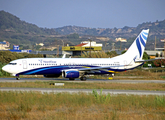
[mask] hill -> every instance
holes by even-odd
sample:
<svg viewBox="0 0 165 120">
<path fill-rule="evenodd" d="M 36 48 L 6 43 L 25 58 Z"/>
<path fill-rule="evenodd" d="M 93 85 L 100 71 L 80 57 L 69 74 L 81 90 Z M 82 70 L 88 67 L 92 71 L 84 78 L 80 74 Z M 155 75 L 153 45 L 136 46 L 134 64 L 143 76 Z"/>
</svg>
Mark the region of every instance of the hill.
<svg viewBox="0 0 165 120">
<path fill-rule="evenodd" d="M 58 33 L 53 29 L 39 28 L 39 27 L 33 24 L 28 23 L 24 21 L 22 21 L 17 17 L 9 13 L 4 11 L 0 11 L 0 30 L 3 31 L 1 30 L 8 31 L 17 33 L 30 34 L 38 34 L 53 35 L 51 34 L 55 35 Z"/>
<path fill-rule="evenodd" d="M 150 37 L 154 37 L 157 36 L 159 38 L 165 38 L 165 20 L 161 21 L 157 21 L 152 23 L 150 22 L 143 23 L 138 25 L 137 27 L 130 27 L 126 26 L 122 28 L 112 28 L 114 29 L 106 28 L 90 28 L 86 27 L 70 26 L 66 26 L 58 28 L 55 28 L 55 32 L 56 31 L 61 34 L 65 35 L 67 34 L 76 33 L 83 36 L 84 35 L 101 36 L 109 37 L 114 39 L 115 38 L 120 37 L 129 38 L 137 36 L 142 29 L 150 29 Z"/>
<path fill-rule="evenodd" d="M 136 27 L 130 27 L 126 26 L 122 28 L 92 28 L 86 27 L 70 26 L 66 26 L 58 28 L 54 28 L 50 29 L 46 28 L 40 28 L 37 26 L 33 24 L 22 21 L 17 17 L 9 13 L 4 11 L 0 11 L 0 41 L 6 40 L 6 41 L 10 42 L 12 47 L 12 44 L 19 44 L 21 49 L 30 49 L 37 50 L 41 47 L 36 45 L 36 43 L 44 43 L 45 48 L 51 47 L 55 47 L 58 45 L 62 46 L 67 44 L 74 45 L 79 44 L 81 41 L 88 40 L 89 37 L 93 40 L 100 43 L 103 43 L 103 45 L 107 44 L 107 49 L 111 49 L 111 43 L 115 41 L 113 40 L 118 37 L 126 38 L 128 42 L 122 45 L 122 49 L 127 48 L 128 48 L 137 35 L 139 34 L 142 29 L 149 28 L 150 30 L 149 39 L 150 39 L 146 47 L 148 49 L 153 49 L 153 45 L 155 36 L 157 36 L 157 39 L 161 39 L 165 38 L 165 20 L 161 21 L 157 21 L 152 23 L 148 22 L 140 24 Z M 120 48 L 120 43 L 115 43 L 115 48 Z M 157 47 L 162 47 L 162 44 L 158 42 Z"/>
<path fill-rule="evenodd" d="M 161 48 L 159 47 L 163 47 L 163 45 L 160 41 L 160 39 L 164 39 L 165 37 L 165 20 L 162 21 L 150 22 L 148 22 L 140 24 L 136 27 L 130 27 L 126 26 L 122 28 L 111 28 L 113 29 L 107 28 L 91 28 L 87 27 L 71 26 L 66 26 L 58 28 L 54 28 L 56 29 L 54 30 L 63 35 L 75 33 L 79 34 L 81 36 L 87 36 L 92 38 L 92 40 L 103 43 L 104 46 L 107 42 L 108 44 L 108 45 L 106 49 L 111 49 L 112 47 L 111 45 L 113 41 L 114 43 L 115 38 L 122 37 L 122 38 L 126 38 L 128 42 L 123 44 L 122 47 L 122 49 L 127 48 L 130 46 L 133 41 L 141 31 L 141 30 L 146 29 L 150 29 L 149 37 L 148 38 L 148 42 L 146 46 L 147 51 L 148 50 L 152 50 L 154 49 L 155 37 L 156 35 L 157 41 L 156 47 Z M 107 38 L 108 36 L 109 40 L 101 40 L 95 39 L 99 37 L 98 36 Z M 120 42 L 115 43 L 115 45 L 116 48 L 120 48 Z"/>
<path fill-rule="evenodd" d="M 46 42 L 49 44 L 51 40 L 53 34 L 54 35 L 58 35 L 58 34 L 54 29 L 40 28 L 37 26 L 33 24 L 28 23 L 24 21 L 22 21 L 17 17 L 9 13 L 4 11 L 0 11 L 0 41 L 6 40 L 12 44 L 18 44 L 24 46 L 28 49 L 31 47 L 31 48 L 32 48 L 32 45 L 35 45 L 35 43 Z M 30 46 L 30 47 L 28 47 L 26 46 Z"/>
</svg>

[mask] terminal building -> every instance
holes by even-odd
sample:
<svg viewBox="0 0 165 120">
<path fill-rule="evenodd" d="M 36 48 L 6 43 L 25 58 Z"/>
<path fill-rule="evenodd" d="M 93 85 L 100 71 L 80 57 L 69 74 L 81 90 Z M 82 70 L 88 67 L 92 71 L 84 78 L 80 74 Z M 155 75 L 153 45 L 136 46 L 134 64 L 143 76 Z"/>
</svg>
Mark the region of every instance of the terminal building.
<svg viewBox="0 0 165 120">
<path fill-rule="evenodd" d="M 82 41 L 84 42 L 80 42 L 82 43 L 75 46 L 68 46 L 70 45 L 64 46 L 62 48 L 62 54 L 65 54 L 74 55 L 72 56 L 76 55 L 80 55 L 84 52 L 93 51 L 101 51 L 102 49 L 102 44 L 98 44 L 94 41 Z"/>
<path fill-rule="evenodd" d="M 10 43 L 5 41 L 1 42 L 0 43 L 0 50 L 9 50 L 10 49 L 9 46 L 10 48 Z"/>
<path fill-rule="evenodd" d="M 30 50 L 19 50 L 19 45 L 13 45 L 13 49 L 10 49 L 10 43 L 6 41 L 2 41 L 4 42 L 0 42 L 0 51 L 8 51 L 20 53 L 24 53 L 24 52 L 29 53 L 32 51 Z"/>
</svg>

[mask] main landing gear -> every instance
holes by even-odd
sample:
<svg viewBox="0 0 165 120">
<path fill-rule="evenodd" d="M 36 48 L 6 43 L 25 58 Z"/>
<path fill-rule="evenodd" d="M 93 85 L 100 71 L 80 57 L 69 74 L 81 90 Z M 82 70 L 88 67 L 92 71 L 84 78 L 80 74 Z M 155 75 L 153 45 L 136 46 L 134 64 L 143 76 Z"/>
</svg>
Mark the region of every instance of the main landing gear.
<svg viewBox="0 0 165 120">
<path fill-rule="evenodd" d="M 70 81 L 74 81 L 76 79 L 74 78 L 69 78 Z"/>
<path fill-rule="evenodd" d="M 80 77 L 81 82 L 82 81 L 86 81 L 87 78 L 85 76 L 81 76 L 83 77 Z"/>
<path fill-rule="evenodd" d="M 84 76 L 81 76 L 80 79 L 82 81 L 86 81 L 88 79 Z M 70 81 L 74 81 L 76 79 L 74 78 L 69 78 Z"/>
<path fill-rule="evenodd" d="M 19 75 L 17 75 L 16 78 L 16 80 L 20 80 Z"/>
</svg>

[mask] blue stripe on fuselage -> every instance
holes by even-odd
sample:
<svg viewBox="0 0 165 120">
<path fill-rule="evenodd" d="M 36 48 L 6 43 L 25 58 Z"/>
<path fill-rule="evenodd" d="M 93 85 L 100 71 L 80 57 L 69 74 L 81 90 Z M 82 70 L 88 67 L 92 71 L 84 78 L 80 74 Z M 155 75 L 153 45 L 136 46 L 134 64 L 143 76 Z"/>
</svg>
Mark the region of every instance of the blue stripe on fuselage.
<svg viewBox="0 0 165 120">
<path fill-rule="evenodd" d="M 86 66 L 82 65 L 84 66 L 53 66 L 38 68 L 30 70 L 23 72 L 17 74 L 22 75 L 36 75 L 34 74 L 38 75 L 51 74 L 61 74 L 61 71 L 67 69 L 78 69 L 86 67 L 92 67 L 90 68 L 96 67 L 100 67 L 98 66 Z M 101 72 L 96 72 L 93 74 L 109 74 L 112 72 L 108 72 L 103 70 L 98 70 Z M 112 71 L 121 72 L 126 70 L 130 70 L 128 69 L 115 69 L 109 68 L 111 69 L 106 69 Z M 110 67 L 115 67 L 113 66 L 112 66 Z M 133 69 L 132 67 L 131 69 Z"/>
</svg>

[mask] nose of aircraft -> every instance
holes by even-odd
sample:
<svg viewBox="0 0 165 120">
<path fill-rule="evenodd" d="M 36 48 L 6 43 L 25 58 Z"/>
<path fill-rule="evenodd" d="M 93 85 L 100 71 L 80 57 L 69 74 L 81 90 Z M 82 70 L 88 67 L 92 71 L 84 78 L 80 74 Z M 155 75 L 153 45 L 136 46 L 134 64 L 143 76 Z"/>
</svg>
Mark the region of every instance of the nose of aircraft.
<svg viewBox="0 0 165 120">
<path fill-rule="evenodd" d="M 2 66 L 2 70 L 7 72 L 7 68 L 6 64 L 3 68 Z"/>
<path fill-rule="evenodd" d="M 10 65 L 4 65 L 6 66 L 2 67 L 2 70 L 6 72 L 14 74 L 16 71 L 17 73 L 17 68 L 14 67 L 14 68 Z"/>
</svg>

